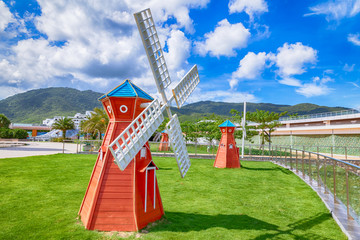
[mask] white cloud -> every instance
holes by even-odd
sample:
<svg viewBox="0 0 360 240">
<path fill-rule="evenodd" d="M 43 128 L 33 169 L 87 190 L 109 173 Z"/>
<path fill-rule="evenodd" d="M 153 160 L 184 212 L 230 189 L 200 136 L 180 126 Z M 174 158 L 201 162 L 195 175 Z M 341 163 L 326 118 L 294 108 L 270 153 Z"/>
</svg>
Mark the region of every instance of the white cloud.
<svg viewBox="0 0 360 240">
<path fill-rule="evenodd" d="M 325 95 L 329 94 L 332 90 L 325 85 L 319 84 L 321 85 L 319 85 L 315 83 L 306 83 L 298 89 L 297 88 L 296 92 L 304 96 L 309 98 L 310 97 Z"/>
<path fill-rule="evenodd" d="M 265 12 L 268 12 L 268 8 L 267 4 L 265 0 L 230 0 L 229 5 L 229 10 L 230 14 L 238 12 L 245 12 L 249 15 L 250 19 L 253 19 L 253 16 L 257 14 L 259 15 Z"/>
<path fill-rule="evenodd" d="M 355 64 L 349 65 L 346 63 L 343 68 L 344 71 L 348 72 L 352 72 L 354 70 Z"/>
<path fill-rule="evenodd" d="M 333 89 L 329 88 L 326 84 L 326 83 L 331 82 L 335 81 L 334 80 L 328 76 L 325 76 L 321 78 L 319 77 L 314 77 L 312 83 L 307 83 L 303 84 L 300 88 L 296 89 L 296 92 L 306 97 L 311 97 L 325 95 L 329 94 Z"/>
<path fill-rule="evenodd" d="M 187 64 L 187 60 L 190 55 L 190 50 L 191 44 L 189 40 L 188 40 L 183 32 L 179 30 L 171 30 L 170 37 L 167 41 L 168 51 L 168 53 L 165 53 L 165 56 L 169 70 L 177 70 L 182 67 L 186 62 Z"/>
<path fill-rule="evenodd" d="M 15 20 L 12 15 L 9 9 L 2 0 L 1 2 L 0 0 L 0 31 L 4 31 L 6 27 L 7 27 L 9 23 L 14 22 Z"/>
<path fill-rule="evenodd" d="M 357 83 L 353 82 L 347 82 L 349 83 L 356 87 L 356 88 L 360 88 L 360 87 Z"/>
<path fill-rule="evenodd" d="M 235 56 L 236 54 L 235 49 L 240 49 L 246 47 L 250 36 L 251 35 L 248 29 L 245 28 L 242 23 L 230 24 L 227 19 L 224 19 L 218 23 L 214 31 L 205 34 L 205 41 L 197 42 L 195 43 L 197 52 L 202 56 L 204 56 L 208 53 L 212 56 L 217 56 L 215 57 L 224 56 Z"/>
<path fill-rule="evenodd" d="M 167 1 L 161 0 L 139 0 L 135 1 L 131 0 L 125 0 L 127 6 L 131 6 L 134 11 L 133 12 L 142 10 L 146 7 L 150 8 L 154 17 L 156 17 L 155 21 L 165 22 L 168 18 L 172 17 L 176 18 L 178 26 L 181 28 L 184 27 L 187 31 L 191 33 L 194 31 L 193 26 L 193 22 L 189 15 L 189 9 L 205 8 L 210 1 L 211 0 L 165 0 Z M 115 4 L 119 1 L 112 0 Z M 103 2 L 99 1 L 101 4 Z"/>
<path fill-rule="evenodd" d="M 316 63 L 317 57 L 317 51 L 309 46 L 305 46 L 299 42 L 295 44 L 290 44 L 286 43 L 281 47 L 278 48 L 276 58 L 276 64 L 279 68 L 278 72 L 281 77 L 287 77 L 292 75 L 301 74 L 305 72 L 305 64 L 312 64 Z"/>
<path fill-rule="evenodd" d="M 326 19 L 327 21 L 336 20 L 340 20 L 344 18 L 348 18 L 353 17 L 359 13 L 360 11 L 360 0 L 333 0 L 322 3 L 321 3 L 312 7 L 310 7 L 311 13 L 307 14 L 305 14 L 305 16 L 314 15 L 326 15 Z"/>
<path fill-rule="evenodd" d="M 283 78 L 280 80 L 278 82 L 285 85 L 298 87 L 302 86 L 302 84 L 300 80 L 290 77 L 287 77 Z"/>
<path fill-rule="evenodd" d="M 358 33 L 356 34 L 348 34 L 348 38 L 347 38 L 349 42 L 350 42 L 357 46 L 360 46 L 360 34 Z"/>
<path fill-rule="evenodd" d="M 1 99 L 12 96 L 19 93 L 25 92 L 26 91 L 22 89 L 17 87 L 7 86 L 3 86 L 1 87 L 0 88 L 0 99 Z"/>
<path fill-rule="evenodd" d="M 200 8 L 205 7 L 209 0 L 170 0 L 166 1 L 154 0 L 148 1 L 142 0 L 134 2 L 129 0 L 89 1 L 82 0 L 76 1 L 69 0 L 59 1 L 38 0 L 41 11 L 41 16 L 32 15 L 22 19 L 13 16 L 17 32 L 23 32 L 26 21 L 33 21 L 36 27 L 47 39 L 41 38 L 33 39 L 29 37 L 12 46 L 7 46 L 7 55 L 0 55 L 4 61 L 0 62 L 0 88 L 7 86 L 15 87 L 15 85 L 22 89 L 31 89 L 40 87 L 61 86 L 68 86 L 83 89 L 95 89 L 104 92 L 126 78 L 134 80 L 140 86 L 151 92 L 155 85 L 151 72 L 134 19 L 133 13 L 142 10 L 147 6 L 151 8 L 162 45 L 167 42 L 169 53 L 165 53 L 171 75 L 178 76 L 188 70 L 187 58 L 189 57 L 191 45 L 189 41 L 179 29 L 181 26 L 191 32 L 192 26 L 192 21 L 188 14 L 190 8 Z M 5 23 L 2 19 L 3 2 L 0 1 L 0 26 Z M 169 17 L 174 19 L 171 26 L 161 26 Z M 56 44 L 60 41 L 62 45 Z"/>
<path fill-rule="evenodd" d="M 259 52 L 261 53 L 256 54 L 252 52 L 249 52 L 244 58 L 240 60 L 239 66 L 237 70 L 236 71 L 232 73 L 232 77 L 229 83 L 230 83 L 230 86 L 233 90 L 238 83 L 241 79 L 255 79 L 261 75 L 264 70 L 266 65 L 266 61 L 269 59 L 269 55 L 264 52 Z"/>
</svg>

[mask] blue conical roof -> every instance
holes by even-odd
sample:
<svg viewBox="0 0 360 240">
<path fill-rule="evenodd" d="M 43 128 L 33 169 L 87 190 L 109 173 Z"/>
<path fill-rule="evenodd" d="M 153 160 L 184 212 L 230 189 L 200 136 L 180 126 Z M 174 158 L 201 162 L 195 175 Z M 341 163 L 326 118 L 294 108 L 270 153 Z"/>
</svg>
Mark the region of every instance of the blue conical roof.
<svg viewBox="0 0 360 240">
<path fill-rule="evenodd" d="M 218 126 L 221 127 L 236 127 L 231 121 L 227 120 L 220 125 Z"/>
<path fill-rule="evenodd" d="M 102 96 L 98 99 L 100 100 L 106 97 L 138 97 L 146 99 L 153 101 L 154 99 L 149 95 L 129 80 L 125 80 L 123 83 L 118 86 Z"/>
</svg>

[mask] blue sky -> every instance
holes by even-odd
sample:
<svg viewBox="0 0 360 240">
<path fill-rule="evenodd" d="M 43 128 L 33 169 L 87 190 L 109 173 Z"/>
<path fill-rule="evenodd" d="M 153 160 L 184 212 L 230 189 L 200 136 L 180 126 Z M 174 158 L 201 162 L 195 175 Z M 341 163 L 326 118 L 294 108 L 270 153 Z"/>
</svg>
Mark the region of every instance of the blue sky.
<svg viewBox="0 0 360 240">
<path fill-rule="evenodd" d="M 150 6 L 163 47 L 168 67 L 174 86 L 193 64 L 198 65 L 201 82 L 187 102 L 206 101 L 204 100 L 235 102 L 249 101 L 292 105 L 306 102 L 329 106 L 342 106 L 360 109 L 360 0 L 319 0 L 315 1 L 267 0 L 166 0 L 137 0 L 76 1 L 66 0 L 53 1 L 39 0 L 16 1 L 12 0 L 0 0 L 0 99 L 32 89 L 51 87 L 71 87 L 83 90 L 106 92 L 119 84 L 125 79 L 130 79 L 150 94 L 157 97 L 156 88 L 134 19 L 132 14 Z"/>
</svg>

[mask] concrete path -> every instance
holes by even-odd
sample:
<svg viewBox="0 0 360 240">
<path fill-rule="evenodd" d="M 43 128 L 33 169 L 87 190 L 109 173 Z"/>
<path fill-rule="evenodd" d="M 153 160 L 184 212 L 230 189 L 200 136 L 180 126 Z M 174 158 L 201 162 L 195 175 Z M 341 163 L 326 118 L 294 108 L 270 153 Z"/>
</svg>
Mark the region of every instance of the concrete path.
<svg viewBox="0 0 360 240">
<path fill-rule="evenodd" d="M 23 143 L 28 145 L 9 147 L 1 147 L 0 150 L 0 160 L 1 158 L 5 158 L 24 157 L 29 156 L 46 155 L 59 153 L 63 153 L 63 143 L 51 142 L 20 142 L 18 143 Z M 76 153 L 77 144 L 67 143 L 64 146 L 64 153 Z"/>
</svg>

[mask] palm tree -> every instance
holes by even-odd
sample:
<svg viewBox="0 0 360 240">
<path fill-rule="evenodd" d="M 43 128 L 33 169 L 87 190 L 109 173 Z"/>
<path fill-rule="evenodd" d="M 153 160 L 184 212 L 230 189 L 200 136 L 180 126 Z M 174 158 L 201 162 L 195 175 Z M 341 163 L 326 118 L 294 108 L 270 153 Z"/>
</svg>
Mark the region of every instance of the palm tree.
<svg viewBox="0 0 360 240">
<path fill-rule="evenodd" d="M 90 133 L 94 135 L 94 134 L 98 133 L 99 138 L 101 139 L 101 134 L 106 132 L 107 127 L 109 120 L 108 116 L 106 113 L 104 109 L 96 108 L 93 109 L 94 113 L 92 113 L 90 118 L 88 120 L 81 122 L 80 127 L 84 133 L 85 132 Z"/>
<path fill-rule="evenodd" d="M 61 130 L 63 135 L 63 139 L 65 139 L 67 130 L 71 130 L 75 128 L 74 123 L 71 118 L 65 117 L 63 118 L 59 118 L 61 119 L 56 120 L 52 126 L 52 130 L 53 129 Z"/>
</svg>

